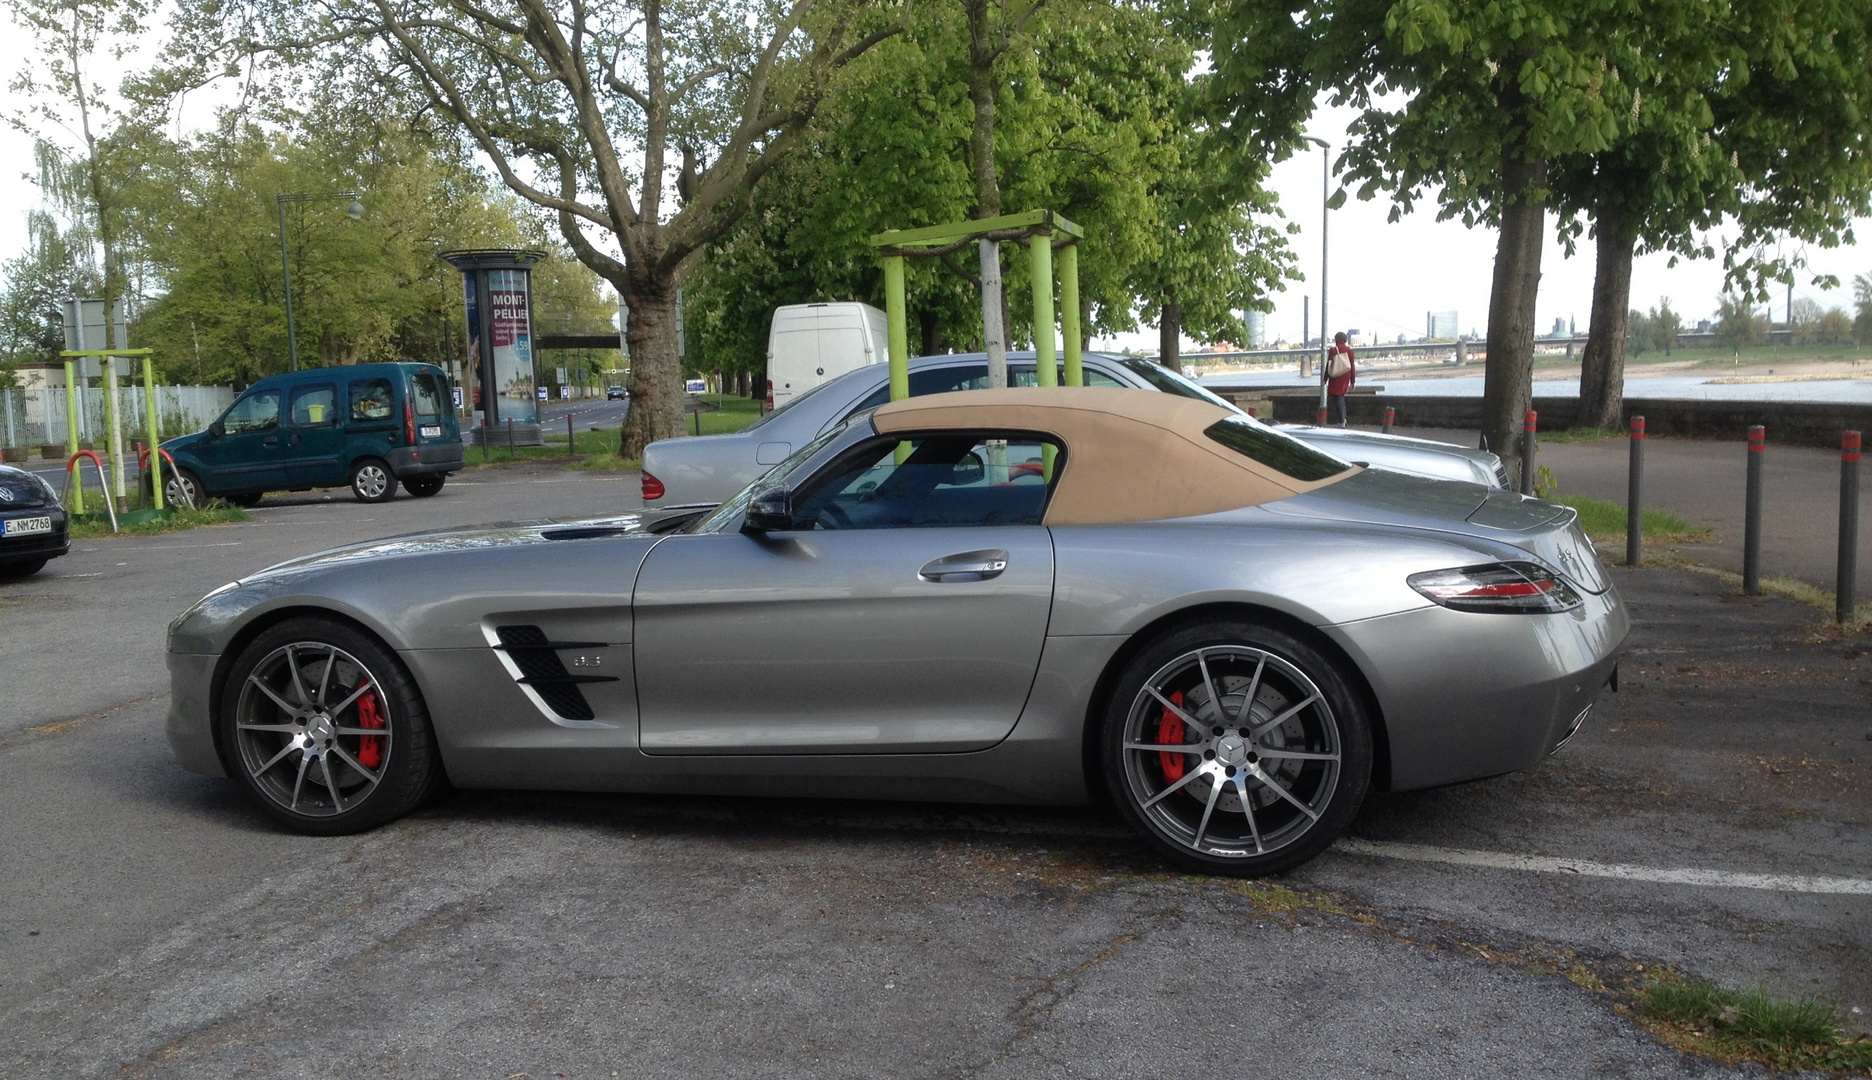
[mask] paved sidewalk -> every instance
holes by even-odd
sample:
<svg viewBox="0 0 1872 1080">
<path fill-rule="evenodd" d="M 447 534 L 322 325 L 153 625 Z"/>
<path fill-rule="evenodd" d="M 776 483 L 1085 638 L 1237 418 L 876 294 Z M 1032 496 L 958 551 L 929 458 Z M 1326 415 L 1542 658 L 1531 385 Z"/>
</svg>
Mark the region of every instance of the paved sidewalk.
<svg viewBox="0 0 1872 1080">
<path fill-rule="evenodd" d="M 1774 445 L 1771 432 L 1764 463 L 1762 573 L 1790 576 L 1830 590 L 1834 588 L 1837 562 L 1839 451 Z M 1710 543 L 1671 545 L 1693 559 L 1737 572 L 1741 571 L 1746 470 L 1746 443 L 1682 439 L 1650 438 L 1645 451 L 1644 499 L 1648 507 L 1668 509 L 1690 523 L 1713 529 Z M 1554 474 L 1561 494 L 1585 495 L 1624 504 L 1627 496 L 1629 449 L 1626 438 L 1598 441 L 1542 444 L 1536 458 Z M 1872 600 L 1872 476 L 1862 475 L 1856 594 L 1861 601 Z M 1397 433 L 1474 447 L 1476 433 L 1456 430 L 1398 428 Z"/>
</svg>

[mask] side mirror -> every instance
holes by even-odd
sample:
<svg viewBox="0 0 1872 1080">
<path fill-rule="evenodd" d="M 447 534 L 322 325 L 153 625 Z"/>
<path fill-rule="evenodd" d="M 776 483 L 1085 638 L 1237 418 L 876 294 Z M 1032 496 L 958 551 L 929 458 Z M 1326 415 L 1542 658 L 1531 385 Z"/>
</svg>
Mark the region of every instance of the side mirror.
<svg viewBox="0 0 1872 1080">
<path fill-rule="evenodd" d="M 952 486 L 964 486 L 979 483 L 985 478 L 985 464 L 980 456 L 971 451 L 954 465 L 950 482 Z"/>
<path fill-rule="evenodd" d="M 207 430 L 210 435 L 217 438 L 224 436 L 226 432 L 225 427 L 221 420 L 217 419 L 210 424 Z"/>
<path fill-rule="evenodd" d="M 789 531 L 792 527 L 791 493 L 785 485 L 772 485 L 756 492 L 749 500 L 742 531 L 751 532 Z"/>
</svg>

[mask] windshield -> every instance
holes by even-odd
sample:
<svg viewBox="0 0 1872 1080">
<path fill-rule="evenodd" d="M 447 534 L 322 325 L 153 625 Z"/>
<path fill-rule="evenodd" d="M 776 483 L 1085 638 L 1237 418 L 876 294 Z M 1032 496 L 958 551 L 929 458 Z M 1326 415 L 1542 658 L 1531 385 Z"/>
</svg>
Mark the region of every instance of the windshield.
<svg viewBox="0 0 1872 1080">
<path fill-rule="evenodd" d="M 834 379 L 823 382 L 790 398 L 785 402 L 741 430 L 746 431 L 756 429 L 769 422 L 775 417 L 817 394 L 838 380 Z"/>
<path fill-rule="evenodd" d="M 1182 375 L 1153 362 L 1134 358 L 1124 358 L 1121 363 L 1160 392 L 1201 400 L 1224 407 L 1238 414 L 1243 412 L 1233 404 Z"/>
<path fill-rule="evenodd" d="M 733 497 L 699 520 L 687 531 L 696 534 L 718 533 L 741 516 L 754 493 L 767 486 L 785 481 L 828 443 L 847 429 L 850 423 L 841 423 L 807 444 L 748 485 Z"/>
</svg>

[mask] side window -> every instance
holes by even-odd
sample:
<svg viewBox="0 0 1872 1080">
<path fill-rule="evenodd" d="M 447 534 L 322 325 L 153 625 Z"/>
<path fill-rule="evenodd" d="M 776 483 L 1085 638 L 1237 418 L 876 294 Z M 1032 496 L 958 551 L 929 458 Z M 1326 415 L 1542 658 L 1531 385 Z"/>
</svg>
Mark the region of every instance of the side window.
<svg viewBox="0 0 1872 1080">
<path fill-rule="evenodd" d="M 987 371 L 984 365 L 963 365 L 914 371 L 909 374 L 910 397 L 973 389 L 985 389 L 987 385 Z M 889 387 L 887 382 L 847 412 L 841 420 L 884 404 L 889 400 Z"/>
<path fill-rule="evenodd" d="M 393 418 L 394 396 L 390 380 L 382 378 L 367 378 L 351 381 L 349 388 L 349 400 L 350 418 L 351 422 L 373 422 L 388 421 Z"/>
<path fill-rule="evenodd" d="M 444 411 L 444 403 L 448 398 L 442 387 L 441 378 L 433 373 L 419 372 L 412 379 L 414 395 L 414 410 L 417 416 L 427 419 L 441 416 Z"/>
<path fill-rule="evenodd" d="M 1052 489 L 1048 476 L 1058 477 L 1064 461 L 1056 443 L 1026 433 L 993 438 L 979 434 L 942 434 L 899 440 L 878 440 L 831 467 L 831 474 L 810 485 L 795 509 L 793 528 L 807 530 L 1006 526 L 1040 524 Z M 899 461 L 899 445 L 909 450 Z"/>
<path fill-rule="evenodd" d="M 1127 384 L 1122 383 L 1106 374 L 1088 366 L 1082 366 L 1083 383 L 1087 387 L 1118 388 L 1127 388 Z M 1037 368 L 1028 366 L 1016 367 L 1010 366 L 1010 380 L 1012 385 L 1020 387 L 1030 387 L 1037 386 Z M 1066 385 L 1064 364 L 1062 360 L 1058 368 L 1056 385 L 1062 386 Z"/>
<path fill-rule="evenodd" d="M 316 384 L 294 388 L 291 393 L 288 421 L 289 426 L 298 427 L 325 426 L 336 420 L 336 389 L 334 384 Z"/>
<path fill-rule="evenodd" d="M 268 431 L 278 427 L 280 415 L 280 391 L 270 389 L 251 394 L 236 402 L 221 419 L 226 434 L 238 434 Z"/>
</svg>

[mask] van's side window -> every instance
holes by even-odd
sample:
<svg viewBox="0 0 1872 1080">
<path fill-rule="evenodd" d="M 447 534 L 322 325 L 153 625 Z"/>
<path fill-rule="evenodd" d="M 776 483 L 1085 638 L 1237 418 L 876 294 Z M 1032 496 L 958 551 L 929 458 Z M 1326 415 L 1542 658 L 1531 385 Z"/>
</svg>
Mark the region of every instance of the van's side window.
<svg viewBox="0 0 1872 1080">
<path fill-rule="evenodd" d="M 295 427 L 322 426 L 334 422 L 336 418 L 336 390 L 333 384 L 317 384 L 295 388 L 291 395 L 288 424 Z"/>
<path fill-rule="evenodd" d="M 350 417 L 353 422 L 386 421 L 393 418 L 394 394 L 389 380 L 383 378 L 356 379 L 350 383 Z"/>
<path fill-rule="evenodd" d="M 278 390 L 264 390 L 249 395 L 234 404 L 222 418 L 223 430 L 228 434 L 240 434 L 273 430 L 279 426 L 280 394 Z"/>
</svg>

